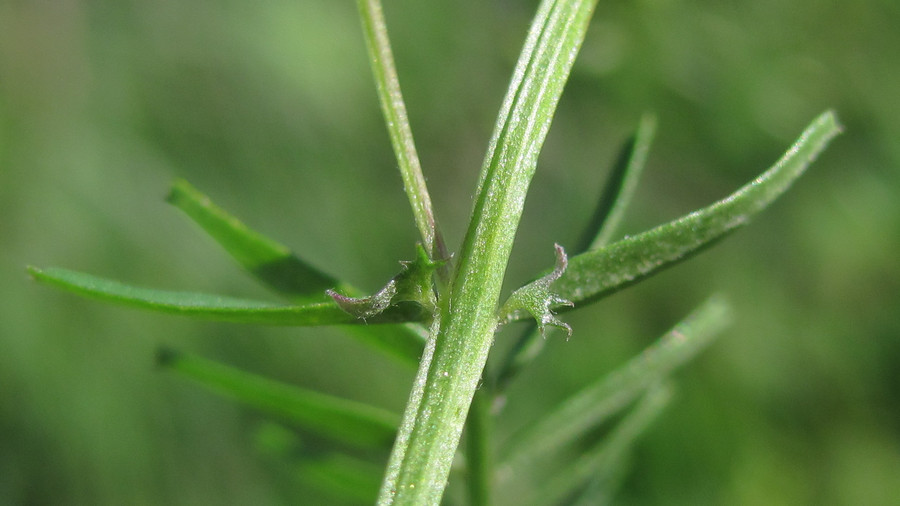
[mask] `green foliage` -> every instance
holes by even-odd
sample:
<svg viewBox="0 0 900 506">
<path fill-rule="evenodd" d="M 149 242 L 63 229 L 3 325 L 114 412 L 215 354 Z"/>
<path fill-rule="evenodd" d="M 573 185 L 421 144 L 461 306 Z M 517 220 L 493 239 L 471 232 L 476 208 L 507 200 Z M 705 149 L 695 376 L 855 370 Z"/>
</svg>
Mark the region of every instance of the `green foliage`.
<svg viewBox="0 0 900 506">
<path fill-rule="evenodd" d="M 841 131 L 833 113 L 826 112 L 814 121 L 797 141 L 773 167 L 731 195 L 710 206 L 653 229 L 602 248 L 573 257 L 568 267 L 554 286 L 560 296 L 577 303 L 593 301 L 640 280 L 649 275 L 685 259 L 739 227 L 748 223 L 751 217 L 766 207 L 789 187 L 834 136 Z M 541 279 L 534 284 L 543 284 Z"/>
<path fill-rule="evenodd" d="M 636 440 L 647 427 L 664 409 L 671 401 L 674 393 L 671 385 L 664 383 L 649 386 L 636 405 L 600 442 L 585 450 L 579 458 L 555 473 L 554 477 L 544 486 L 536 504 L 560 504 L 571 498 L 571 503 L 589 505 L 610 504 L 617 484 L 615 480 L 624 465 L 622 461 Z"/>
<path fill-rule="evenodd" d="M 287 300 L 288 304 L 143 288 L 59 268 L 28 268 L 35 279 L 82 295 L 156 311 L 229 322 L 298 326 L 340 325 L 364 342 L 406 362 L 421 358 L 404 415 L 267 379 L 200 357 L 168 351 L 160 353 L 161 366 L 307 433 L 348 447 L 297 461 L 293 457 L 303 449 L 296 432 L 272 424 L 258 436 L 259 450 L 294 466 L 298 473 L 345 500 L 373 499 L 371 465 L 357 456 L 393 445 L 378 495 L 378 504 L 440 504 L 468 417 L 465 465 L 471 504 L 490 504 L 510 475 L 611 426 L 603 438 L 577 455 L 568 467 L 549 473 L 540 481 L 542 503 L 607 501 L 617 489 L 631 447 L 671 400 L 671 373 L 707 347 L 729 321 L 729 307 L 719 298 L 710 299 L 638 356 L 566 400 L 499 446 L 492 440 L 495 406 L 510 382 L 537 358 L 546 325 L 573 330 L 552 313 L 561 306 L 582 307 L 692 256 L 743 225 L 783 194 L 841 129 L 829 111 L 817 118 L 774 166 L 725 199 L 646 232 L 610 242 L 634 193 L 655 129 L 655 120 L 646 116 L 623 150 L 594 218 L 582 234 L 585 239 L 571 259 L 557 244 L 555 268 L 517 290 L 501 305 L 501 290 L 528 189 L 559 101 L 588 28 L 596 2 L 587 0 L 544 0 L 538 8 L 500 112 L 478 182 L 468 229 L 456 254 L 450 255 L 438 226 L 414 146 L 379 0 L 359 0 L 358 6 L 385 120 L 421 239 L 414 261 L 403 262 L 401 271 L 372 296 L 306 262 L 283 245 L 247 227 L 185 181 L 176 181 L 167 200 L 193 220 L 256 280 Z M 494 374 L 485 368 L 498 326 L 527 316 L 535 319 Z"/>
<path fill-rule="evenodd" d="M 544 454 L 574 441 L 630 405 L 632 401 L 653 385 L 664 380 L 676 368 L 695 356 L 712 342 L 729 322 L 728 307 L 723 300 L 712 298 L 693 312 L 684 320 L 655 343 L 629 362 L 560 404 L 556 409 L 511 438 L 501 453 L 507 465 L 542 458 Z"/>
<path fill-rule="evenodd" d="M 341 310 L 335 303 L 315 303 L 299 306 L 280 305 L 261 301 L 253 301 L 200 293 L 167 291 L 126 285 L 120 282 L 59 268 L 40 269 L 29 266 L 28 271 L 36 280 L 54 285 L 82 295 L 156 311 L 243 323 L 257 323 L 279 325 L 320 325 L 353 323 L 355 318 Z"/>
<path fill-rule="evenodd" d="M 294 424 L 318 435 L 341 443 L 364 447 L 387 447 L 393 439 L 398 421 L 394 414 L 365 405 L 306 390 L 252 374 L 202 358 L 165 349 L 160 351 L 157 359 L 160 366 L 255 408 L 266 414 Z"/>
<path fill-rule="evenodd" d="M 186 181 L 178 180 L 172 185 L 167 201 L 182 211 L 216 241 L 244 268 L 266 286 L 297 303 L 326 301 L 325 290 L 338 287 L 345 291 L 353 291 L 352 287 L 339 285 L 338 280 L 320 271 L 297 257 L 285 246 L 254 231 L 213 203 L 209 197 L 201 193 Z"/>
</svg>

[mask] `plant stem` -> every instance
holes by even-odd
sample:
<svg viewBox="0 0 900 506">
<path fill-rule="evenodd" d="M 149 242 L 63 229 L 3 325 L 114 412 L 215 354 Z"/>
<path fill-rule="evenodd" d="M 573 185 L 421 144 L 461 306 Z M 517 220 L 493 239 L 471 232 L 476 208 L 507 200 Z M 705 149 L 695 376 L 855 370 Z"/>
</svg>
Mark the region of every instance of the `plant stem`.
<svg viewBox="0 0 900 506">
<path fill-rule="evenodd" d="M 545 0 L 540 6 L 519 61 L 483 168 L 471 221 L 459 255 L 459 263 L 449 289 L 439 302 L 440 314 L 436 321 L 438 327 L 429 342 L 434 354 L 423 359 L 389 464 L 378 504 L 419 505 L 439 504 L 468 411 L 487 359 L 498 320 L 496 312 L 503 279 L 528 187 L 536 166 L 537 158 L 573 62 L 585 34 L 595 2 L 591 0 Z"/>
<path fill-rule="evenodd" d="M 387 29 L 380 0 L 358 0 L 358 5 L 380 102 L 404 184 L 404 188 L 408 196 L 417 225 L 427 251 L 432 259 L 444 259 L 449 257 L 447 250 L 435 220 L 431 202 L 416 150 L 401 91 L 388 36 Z"/>
</svg>

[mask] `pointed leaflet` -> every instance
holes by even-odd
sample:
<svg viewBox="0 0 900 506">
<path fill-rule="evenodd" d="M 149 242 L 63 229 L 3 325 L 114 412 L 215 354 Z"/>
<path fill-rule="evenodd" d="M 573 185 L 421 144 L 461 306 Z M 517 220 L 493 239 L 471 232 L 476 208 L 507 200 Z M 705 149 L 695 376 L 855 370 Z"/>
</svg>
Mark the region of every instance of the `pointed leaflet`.
<svg viewBox="0 0 900 506">
<path fill-rule="evenodd" d="M 570 258 L 567 271 L 556 281 L 554 288 L 561 297 L 574 301 L 576 305 L 597 300 L 687 258 L 735 229 L 748 223 L 753 216 L 765 208 L 788 188 L 804 171 L 809 164 L 841 130 L 833 113 L 826 112 L 814 121 L 794 144 L 773 167 L 728 197 L 710 206 L 638 235 L 619 241 L 599 250 L 587 252 Z"/>
<path fill-rule="evenodd" d="M 570 326 L 556 318 L 550 307 L 574 305 L 571 302 L 558 296 L 551 291 L 551 285 L 565 273 L 567 265 L 567 256 L 562 246 L 556 244 L 555 248 L 557 260 L 556 267 L 552 272 L 514 292 L 506 302 L 500 312 L 509 315 L 508 319 L 500 323 L 505 323 L 510 320 L 516 318 L 524 312 L 534 317 L 541 334 L 544 334 L 546 325 L 551 325 L 564 329 L 571 337 L 572 331 Z"/>
<path fill-rule="evenodd" d="M 266 302 L 199 293 L 159 290 L 133 286 L 83 273 L 57 268 L 40 269 L 29 266 L 28 271 L 38 281 L 47 283 L 81 295 L 153 311 L 229 322 L 292 326 L 309 326 L 360 323 L 357 319 L 341 310 L 334 302 L 313 303 L 301 305 L 282 305 Z M 409 306 L 397 306 L 383 313 L 368 323 L 392 323 L 417 320 L 422 317 L 420 308 Z"/>
<path fill-rule="evenodd" d="M 161 350 L 158 357 L 159 365 L 221 394 L 239 401 L 266 414 L 291 423 L 331 440 L 364 448 L 387 448 L 393 440 L 399 417 L 393 413 L 368 405 L 307 390 L 243 371 L 214 361 L 169 350 Z"/>
<path fill-rule="evenodd" d="M 435 311 L 436 303 L 432 280 L 434 274 L 446 261 L 433 262 L 421 244 L 416 245 L 417 258 L 413 261 L 402 261 L 402 270 L 381 289 L 371 296 L 355 298 L 343 295 L 331 289 L 326 292 L 343 310 L 357 318 L 365 320 L 379 315 L 390 307 L 406 303 L 412 303 L 421 308 L 424 315 L 431 314 Z"/>
<path fill-rule="evenodd" d="M 390 306 L 393 299 L 397 292 L 397 283 L 393 278 L 380 290 L 371 296 L 356 298 L 346 296 L 330 289 L 326 292 L 344 312 L 358 319 L 365 320 L 375 317 L 382 313 Z"/>
<path fill-rule="evenodd" d="M 624 408 L 652 384 L 665 377 L 706 348 L 730 320 L 730 310 L 727 304 L 719 298 L 713 297 L 696 309 L 658 341 L 621 367 L 571 397 L 537 422 L 530 424 L 513 436 L 504 446 L 504 464 L 514 466 L 525 461 L 536 461 L 545 453 L 575 440 Z"/>
</svg>

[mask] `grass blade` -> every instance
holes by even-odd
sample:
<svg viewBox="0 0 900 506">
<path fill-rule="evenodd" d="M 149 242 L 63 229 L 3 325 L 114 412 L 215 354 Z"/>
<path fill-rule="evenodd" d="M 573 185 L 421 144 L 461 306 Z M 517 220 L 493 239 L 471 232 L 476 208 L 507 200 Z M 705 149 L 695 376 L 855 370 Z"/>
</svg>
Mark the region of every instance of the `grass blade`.
<svg viewBox="0 0 900 506">
<path fill-rule="evenodd" d="M 728 322 L 730 318 L 728 305 L 716 296 L 708 300 L 654 344 L 620 368 L 566 400 L 553 411 L 537 422 L 529 425 L 511 438 L 504 446 L 503 457 L 504 466 L 514 466 L 524 462 L 534 462 L 547 452 L 571 442 L 620 411 L 652 384 L 659 381 L 707 347 Z"/>
<path fill-rule="evenodd" d="M 362 321 L 344 312 L 334 302 L 313 303 L 302 305 L 283 305 L 260 301 L 241 299 L 201 293 L 159 290 L 133 286 L 83 273 L 57 268 L 40 269 L 30 266 L 27 271 L 38 281 L 57 286 L 80 295 L 153 311 L 229 322 L 287 326 L 307 326 L 368 323 L 393 323 L 414 320 L 424 316 L 417 304 L 392 307 L 377 317 L 367 321 Z"/>
<path fill-rule="evenodd" d="M 353 289 L 297 258 L 287 247 L 249 228 L 236 218 L 213 203 L 210 198 L 196 189 L 185 180 L 175 180 L 166 200 L 182 211 L 214 239 L 243 267 L 264 284 L 276 292 L 297 303 L 328 301 L 326 290 L 336 288 L 344 294 Z"/>
<path fill-rule="evenodd" d="M 804 132 L 798 140 L 773 167 L 728 197 L 712 205 L 633 237 L 622 240 L 602 249 L 577 255 L 569 259 L 568 269 L 552 287 L 558 295 L 576 303 L 576 307 L 599 299 L 677 263 L 693 255 L 734 230 L 748 223 L 753 216 L 765 208 L 786 190 L 826 146 L 830 140 L 841 131 L 833 112 L 826 112 L 816 119 Z"/>
<path fill-rule="evenodd" d="M 436 225 L 430 197 L 415 146 L 401 91 L 388 36 L 387 29 L 380 0 L 357 0 L 358 7 L 380 102 L 394 151 L 397 158 L 405 189 L 409 199 L 417 225 L 429 255 L 434 259 L 444 259 L 449 257 L 439 230 Z"/>
<path fill-rule="evenodd" d="M 160 366 L 196 382 L 209 389 L 245 404 L 265 414 L 293 424 L 318 435 L 340 443 L 366 448 L 388 448 L 393 440 L 399 417 L 393 413 L 367 405 L 307 390 L 243 371 L 208 359 L 168 350 L 161 350 L 158 357 Z"/>
</svg>

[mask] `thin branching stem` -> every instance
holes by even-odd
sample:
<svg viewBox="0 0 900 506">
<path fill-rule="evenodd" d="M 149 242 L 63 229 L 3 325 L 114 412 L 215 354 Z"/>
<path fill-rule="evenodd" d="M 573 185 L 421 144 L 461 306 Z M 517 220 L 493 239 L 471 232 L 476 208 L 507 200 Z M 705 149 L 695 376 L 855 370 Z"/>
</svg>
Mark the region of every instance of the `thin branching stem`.
<svg viewBox="0 0 900 506">
<path fill-rule="evenodd" d="M 404 102 L 402 95 L 380 0 L 359 0 L 357 2 L 379 98 L 395 154 L 397 158 L 405 189 L 409 199 L 418 229 L 429 254 L 433 259 L 444 259 L 449 256 L 444 242 L 436 223 L 430 197 L 417 153 Z"/>
</svg>

